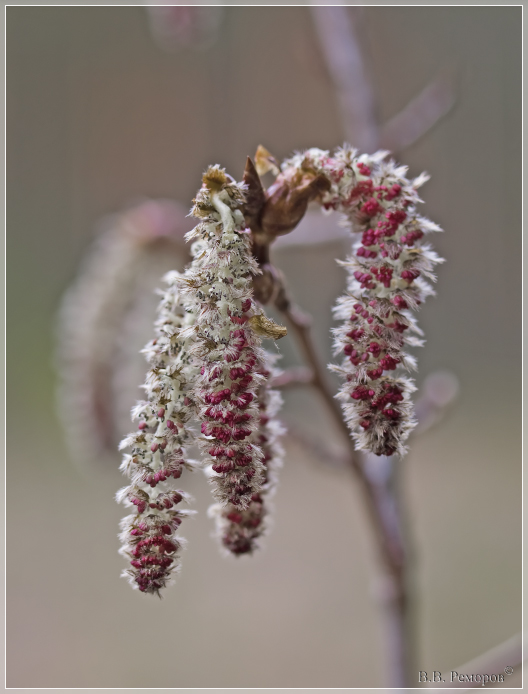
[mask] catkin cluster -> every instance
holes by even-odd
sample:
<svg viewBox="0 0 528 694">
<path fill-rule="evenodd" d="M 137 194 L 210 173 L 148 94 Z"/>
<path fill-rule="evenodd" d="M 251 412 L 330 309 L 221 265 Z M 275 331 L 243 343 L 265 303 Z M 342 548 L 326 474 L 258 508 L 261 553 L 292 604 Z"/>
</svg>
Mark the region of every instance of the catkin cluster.
<svg viewBox="0 0 528 694">
<path fill-rule="evenodd" d="M 145 349 L 150 368 L 145 385 L 148 398 L 133 409 L 133 418 L 139 421 L 138 431 L 122 441 L 122 448 L 132 449 L 124 458 L 121 470 L 131 478 L 131 484 L 120 491 L 116 498 L 137 511 L 122 521 L 122 551 L 133 567 L 125 572 L 132 584 L 144 592 L 158 593 L 177 566 L 177 555 L 183 541 L 174 535 L 184 516 L 190 513 L 175 508 L 189 496 L 173 487 L 173 480 L 179 478 L 184 467 L 193 469 L 185 448 L 197 442 L 217 502 L 211 514 L 217 521 L 217 533 L 224 547 L 235 555 L 254 551 L 267 525 L 265 502 L 271 495 L 281 452 L 276 440 L 281 428 L 273 418 L 280 404 L 280 396 L 269 388 L 273 360 L 261 347 L 262 337 L 275 337 L 283 331 L 267 318 L 253 298 L 252 277 L 260 271 L 252 256 L 250 235 L 240 208 L 244 200 L 244 186 L 233 181 L 219 166 L 208 168 L 191 212 L 200 222 L 186 237 L 192 242 L 193 261 L 184 273 L 171 272 L 165 278 L 169 285 L 160 303 L 155 338 Z M 191 418 L 198 422 L 199 434 L 188 426 Z"/>
<path fill-rule="evenodd" d="M 125 572 L 132 584 L 143 592 L 159 593 L 178 564 L 177 556 L 183 540 L 175 535 L 183 517 L 193 512 L 179 510 L 187 495 L 173 486 L 184 468 L 196 467 L 186 451 L 191 444 L 197 444 L 217 502 L 210 509 L 222 547 L 235 556 L 252 553 L 269 527 L 269 507 L 283 453 L 277 439 L 282 429 L 274 418 L 281 403 L 280 395 L 269 387 L 275 360 L 261 347 L 262 337 L 277 339 L 286 331 L 269 320 L 253 296 L 253 277 L 261 272 L 252 254 L 251 234 L 243 215 L 247 186 L 237 183 L 216 165 L 207 170 L 191 211 L 200 223 L 188 234 L 193 260 L 184 273 L 171 272 L 165 278 L 169 286 L 162 294 L 155 337 L 145 349 L 150 368 L 144 388 L 148 397 L 132 410 L 139 429 L 121 443 L 128 450 L 121 467 L 132 483 L 118 493 L 118 499 L 136 511 L 122 521 L 122 551 L 133 567 Z M 317 180 L 316 196 L 325 210 L 342 212 L 356 236 L 351 255 L 342 264 L 348 271 L 347 293 L 338 299 L 334 315 L 343 322 L 334 332 L 336 354 L 342 354 L 342 364 L 330 367 L 342 376 L 343 383 L 338 395 L 356 447 L 379 455 L 405 454 L 405 440 L 415 424 L 410 397 L 415 385 L 405 374 L 415 368 L 415 360 L 404 348 L 423 344 L 413 313 L 432 292 L 433 266 L 442 261 L 424 240 L 427 233 L 440 230 L 438 226 L 417 214 L 418 188 L 428 178 L 424 175 L 410 182 L 405 169 L 386 159 L 386 152 L 360 156 L 348 145 L 333 154 L 314 148 L 284 161 L 276 183 L 285 194 L 305 189 Z M 188 425 L 194 419 L 200 432 Z"/>
<path fill-rule="evenodd" d="M 404 345 L 419 346 L 421 332 L 411 311 L 416 310 L 433 291 L 430 282 L 435 280 L 433 266 L 442 261 L 424 240 L 427 233 L 441 230 L 438 226 L 418 214 L 416 206 L 421 201 L 416 191 L 428 178 L 425 174 L 412 181 L 406 178 L 407 168 L 386 160 L 387 152 L 358 156 L 357 151 L 346 146 L 332 154 L 315 148 L 298 154 L 283 164 L 283 177 L 324 174 L 330 182 L 329 190 L 320 197 L 324 209 L 344 213 L 357 237 L 350 256 L 342 264 L 348 271 L 347 294 L 338 299 L 334 315 L 344 323 L 334 331 L 336 354 L 343 354 L 342 365 L 332 368 L 340 374 L 344 381 L 339 393 L 345 417 L 358 448 L 380 455 L 405 454 L 405 442 L 415 423 L 409 394 L 416 389 L 410 378 L 395 374 L 415 369 L 415 359 L 404 351 Z"/>
</svg>

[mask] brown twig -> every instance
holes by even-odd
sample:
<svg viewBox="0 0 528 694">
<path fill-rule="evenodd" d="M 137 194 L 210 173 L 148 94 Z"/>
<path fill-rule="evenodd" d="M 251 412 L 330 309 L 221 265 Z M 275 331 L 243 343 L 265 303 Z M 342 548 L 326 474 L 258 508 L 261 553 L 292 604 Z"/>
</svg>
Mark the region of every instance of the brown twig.
<svg viewBox="0 0 528 694">
<path fill-rule="evenodd" d="M 290 324 L 313 374 L 312 383 L 328 406 L 334 417 L 336 423 L 345 436 L 349 448 L 348 463 L 360 485 L 374 532 L 385 573 L 382 580 L 383 590 L 379 596 L 384 609 L 390 666 L 390 684 L 395 687 L 404 687 L 408 685 L 409 662 L 409 638 L 406 557 L 405 543 L 396 495 L 395 467 L 391 458 L 383 458 L 386 475 L 372 474 L 375 469 L 369 455 L 364 462 L 355 448 L 340 408 L 329 387 L 310 335 L 310 318 L 291 302 L 283 285 L 275 303 Z"/>
<path fill-rule="evenodd" d="M 377 147 L 378 131 L 375 115 L 375 106 L 374 95 L 366 71 L 354 26 L 359 8 L 350 8 L 346 6 L 326 6 L 312 5 L 311 9 L 321 48 L 332 80 L 334 84 L 340 109 L 346 139 L 363 151 L 371 151 Z"/>
<path fill-rule="evenodd" d="M 300 366 L 298 367 L 292 367 L 281 372 L 271 381 L 271 387 L 276 388 L 283 389 L 301 385 L 303 386 L 312 384 L 314 376 L 312 370 L 306 367 Z"/>
<path fill-rule="evenodd" d="M 455 102 L 452 73 L 445 69 L 411 101 L 403 110 L 381 127 L 375 116 L 378 110 L 374 91 L 371 86 L 357 37 L 356 26 L 361 8 L 345 6 L 311 6 L 312 14 L 322 53 L 336 91 L 345 137 L 362 151 L 371 151 L 378 148 L 399 151 L 413 144 L 425 134 L 451 109 Z"/>
<path fill-rule="evenodd" d="M 386 459 L 388 474 L 383 477 L 372 475 L 371 465 L 364 464 L 362 457 L 355 449 L 339 405 L 334 397 L 327 380 L 327 376 L 314 347 L 310 332 L 311 318 L 290 300 L 282 275 L 270 262 L 269 246 L 278 236 L 291 232 L 302 218 L 310 201 L 316 199 L 329 185 L 320 175 L 307 171 L 297 177 L 290 177 L 279 174 L 275 182 L 268 190 L 264 191 L 255 167 L 248 156 L 243 180 L 247 185 L 247 203 L 244 210 L 246 221 L 252 232 L 253 254 L 261 270 L 253 280 L 255 298 L 263 304 L 273 303 L 286 318 L 299 344 L 312 375 L 312 384 L 326 403 L 348 446 L 348 464 L 361 488 L 384 570 L 382 594 L 391 674 L 390 683 L 396 687 L 406 686 L 408 681 L 409 662 L 408 603 L 406 584 L 407 571 L 405 546 L 394 482 L 395 469 L 391 459 Z"/>
<path fill-rule="evenodd" d="M 502 674 L 506 683 L 509 674 L 512 674 L 519 667 L 521 667 L 525 659 L 525 655 L 523 652 L 523 635 L 519 633 L 504 642 L 457 668 L 455 672 L 462 674 Z M 427 685 L 432 688 L 463 688 L 467 691 L 474 691 L 477 687 L 467 687 L 467 682 L 456 679 L 451 682 L 432 682 Z M 492 682 L 487 682 L 488 686 L 492 686 Z"/>
<path fill-rule="evenodd" d="M 444 70 L 415 97 L 405 108 L 384 124 L 381 130 L 378 146 L 382 149 L 386 149 L 392 152 L 400 151 L 412 145 L 424 135 L 443 117 L 450 111 L 455 102 L 453 78 L 450 72 Z"/>
</svg>

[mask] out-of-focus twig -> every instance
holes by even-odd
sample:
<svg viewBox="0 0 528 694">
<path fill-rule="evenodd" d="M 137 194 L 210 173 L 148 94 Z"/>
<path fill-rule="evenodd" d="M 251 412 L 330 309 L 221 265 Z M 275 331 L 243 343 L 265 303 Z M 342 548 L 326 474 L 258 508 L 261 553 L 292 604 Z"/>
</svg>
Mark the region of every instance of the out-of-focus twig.
<svg viewBox="0 0 528 694">
<path fill-rule="evenodd" d="M 175 5 L 168 2 L 164 3 L 157 1 L 147 3 L 146 7 L 150 21 L 151 31 L 155 40 L 163 50 L 170 52 L 182 47 L 187 47 L 197 49 L 204 49 L 211 45 L 216 39 L 224 8 L 220 5 Z"/>
<path fill-rule="evenodd" d="M 418 94 L 406 107 L 381 127 L 378 146 L 393 152 L 400 151 L 412 145 L 424 135 L 444 116 L 450 111 L 455 102 L 455 95 L 452 74 L 447 71 L 443 71 Z"/>
<path fill-rule="evenodd" d="M 173 201 L 147 200 L 105 220 L 91 251 L 83 261 L 79 275 L 64 297 L 59 318 L 57 366 L 59 374 L 59 408 L 74 460 L 86 465 L 115 459 L 118 441 L 126 431 L 120 431 L 123 384 L 116 384 L 116 378 L 135 356 L 138 346 L 132 338 L 131 328 L 136 331 L 142 324 L 135 312 L 138 302 L 152 312 L 149 322 L 153 318 L 155 303 L 154 290 L 164 267 L 168 270 L 175 265 L 183 267 L 189 256 L 183 237 L 190 227 L 185 209 Z M 133 355 L 127 352 L 132 341 L 134 350 Z M 134 324 L 130 327 L 130 315 Z"/>
<path fill-rule="evenodd" d="M 282 389 L 294 387 L 299 385 L 304 386 L 312 384 L 313 380 L 313 372 L 308 368 L 300 366 L 301 367 L 292 367 L 282 371 L 272 380 L 271 387 Z"/>
<path fill-rule="evenodd" d="M 455 101 L 452 71 L 444 70 L 428 85 L 399 113 L 381 127 L 377 120 L 377 105 L 374 90 L 371 85 L 357 37 L 356 25 L 361 7 L 312 5 L 311 10 L 322 53 L 335 88 L 345 135 L 348 140 L 362 151 L 369 151 L 378 148 L 399 151 L 410 146 L 430 130 L 454 105 Z"/>
<path fill-rule="evenodd" d="M 349 436 L 348 428 L 341 415 L 341 410 L 328 385 L 326 375 L 322 368 L 311 338 L 310 330 L 311 318 L 298 307 L 288 300 L 285 305 L 284 296 L 276 304 L 292 327 L 295 336 L 312 373 L 312 384 L 318 391 L 334 415 L 335 420 L 341 430 L 348 440 Z"/>
<path fill-rule="evenodd" d="M 517 668 L 521 667 L 526 658 L 526 654 L 523 650 L 523 635 L 520 633 L 452 671 L 464 675 L 486 674 L 502 675 L 506 684 L 509 677 Z M 493 681 L 488 681 L 485 685 L 481 682 L 472 687 L 467 686 L 467 681 L 462 681 L 458 678 L 454 678 L 453 681 L 427 683 L 429 688 L 461 688 L 467 691 L 473 691 L 478 687 L 480 691 L 483 686 L 493 686 Z"/>
<path fill-rule="evenodd" d="M 418 422 L 417 426 L 413 433 L 414 435 L 422 433 L 440 421 L 448 409 L 453 403 L 457 397 L 459 390 L 459 385 L 458 380 L 454 374 L 448 371 L 437 371 L 430 374 L 424 381 L 421 390 L 421 395 L 416 403 L 415 410 L 415 415 Z"/>
<path fill-rule="evenodd" d="M 282 287 L 275 304 L 289 322 L 313 374 L 312 384 L 317 390 L 333 415 L 336 424 L 342 432 L 348 445 L 348 465 L 360 486 L 376 541 L 384 570 L 381 582 L 384 587 L 381 601 L 386 623 L 385 631 L 389 644 L 388 649 L 390 665 L 389 669 L 391 685 L 395 687 L 407 686 L 409 669 L 408 604 L 406 559 L 407 555 L 400 516 L 400 511 L 395 493 L 396 484 L 394 478 L 396 472 L 391 459 L 386 459 L 389 471 L 384 478 L 371 477 L 363 458 L 355 449 L 340 408 L 328 385 L 310 334 L 311 319 L 290 300 L 285 287 Z"/>
<path fill-rule="evenodd" d="M 375 105 L 373 93 L 356 35 L 355 24 L 359 9 L 346 6 L 311 5 L 311 10 L 321 46 L 338 99 L 346 139 L 363 151 L 371 151 L 377 147 L 378 135 L 375 114 Z"/>
</svg>

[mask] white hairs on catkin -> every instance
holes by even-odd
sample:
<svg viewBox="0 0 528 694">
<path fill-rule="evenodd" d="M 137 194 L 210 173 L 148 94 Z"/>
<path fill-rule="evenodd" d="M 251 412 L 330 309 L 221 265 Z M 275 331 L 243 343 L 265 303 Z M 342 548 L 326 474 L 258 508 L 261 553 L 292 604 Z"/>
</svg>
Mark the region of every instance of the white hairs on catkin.
<svg viewBox="0 0 528 694">
<path fill-rule="evenodd" d="M 196 325 L 187 331 L 195 337 L 192 352 L 200 367 L 200 374 L 193 392 L 202 434 L 198 442 L 206 462 L 215 498 L 222 504 L 229 504 L 240 510 L 247 509 L 261 489 L 265 480 L 264 454 L 256 436 L 260 423 L 258 391 L 266 382 L 268 373 L 258 366 L 267 363 L 267 356 L 261 345 L 261 337 L 276 337 L 281 328 L 268 319 L 253 298 L 252 277 L 260 271 L 252 256 L 250 235 L 240 208 L 244 200 L 245 186 L 236 183 L 215 165 L 204 174 L 202 187 L 197 195 L 192 213 L 201 221 L 187 237 L 194 241 L 192 249 L 194 259 L 181 285 L 182 296 L 196 317 Z"/>
<path fill-rule="evenodd" d="M 216 535 L 227 553 L 238 556 L 252 553 L 261 547 L 262 539 L 270 530 L 271 502 L 276 489 L 278 471 L 282 465 L 283 451 L 278 438 L 285 432 L 278 420 L 274 418 L 282 404 L 282 396 L 278 391 L 270 389 L 268 380 L 257 389 L 257 400 L 259 415 L 258 425 L 250 440 L 261 447 L 263 453 L 264 479 L 260 492 L 254 493 L 247 508 L 243 510 L 232 504 L 225 505 L 217 504 L 210 507 L 209 514 L 216 521 Z M 277 374 L 273 368 L 274 356 L 266 354 L 264 361 L 258 364 L 258 370 L 268 379 Z"/>
<path fill-rule="evenodd" d="M 121 448 L 131 450 L 124 456 L 121 470 L 131 479 L 131 484 L 119 491 L 116 498 L 127 506 L 136 508 L 136 513 L 124 518 L 121 525 L 122 554 L 129 559 L 131 568 L 123 572 L 133 586 L 143 592 L 156 594 L 169 583 L 172 573 L 179 568 L 178 552 L 183 545 L 183 539 L 176 536 L 180 524 L 191 512 L 177 508 L 180 503 L 189 501 L 189 495 L 175 487 L 174 482 L 181 476 L 183 469 L 193 470 L 197 463 L 188 459 L 187 448 L 193 443 L 194 435 L 188 424 L 193 411 L 190 388 L 196 377 L 194 361 L 190 352 L 190 339 L 184 336 L 185 329 L 194 324 L 196 316 L 182 306 L 178 288 L 182 275 L 172 271 L 164 278 L 169 286 L 163 293 L 155 328 L 155 337 L 144 349 L 150 367 L 144 386 L 148 400 L 138 402 L 132 413 L 133 419 L 139 422 L 137 432 L 131 434 L 122 441 Z"/>
<path fill-rule="evenodd" d="M 187 236 L 192 243 L 193 261 L 184 273 L 170 272 L 165 278 L 169 286 L 163 293 L 155 326 L 156 336 L 144 349 L 150 366 L 144 387 L 148 397 L 133 409 L 133 418 L 139 421 L 138 430 L 124 439 L 120 447 L 131 450 L 124 457 L 121 468 L 132 483 L 118 492 L 117 500 L 137 510 L 121 522 L 122 554 L 129 559 L 131 567 L 124 572 L 133 586 L 144 592 L 159 594 L 179 565 L 178 555 L 183 540 L 175 534 L 186 512 L 175 508 L 189 496 L 172 485 L 185 467 L 192 469 L 196 464 L 188 459 L 187 448 L 196 440 L 202 453 L 213 488 L 218 529 L 223 543 L 234 555 L 254 550 L 266 527 L 263 495 L 270 497 L 281 451 L 275 440 L 281 429 L 273 419 L 281 398 L 267 387 L 273 360 L 261 347 L 261 337 L 280 337 L 285 330 L 268 319 L 253 298 L 252 277 L 260 271 L 251 253 L 250 235 L 240 208 L 244 200 L 244 185 L 235 183 L 218 165 L 207 169 L 191 213 L 201 221 Z M 201 435 L 197 438 L 188 424 L 192 416 L 200 422 Z M 232 516 L 232 508 L 241 516 Z"/>
<path fill-rule="evenodd" d="M 130 381 L 131 370 L 135 376 L 140 362 L 144 374 L 144 362 L 136 352 L 151 332 L 156 303 L 151 297 L 164 268 L 183 268 L 187 256 L 183 240 L 184 233 L 190 228 L 183 209 L 179 204 L 165 200 L 146 200 L 103 220 L 97 237 L 84 258 L 77 277 L 63 298 L 59 317 L 56 364 L 59 377 L 58 401 L 60 414 L 72 457 L 84 466 L 114 464 L 117 444 L 128 428 L 130 403 L 136 395 L 137 379 Z"/>
<path fill-rule="evenodd" d="M 409 371 L 416 368 L 415 359 L 403 351 L 404 345 L 419 346 L 421 332 L 411 311 L 416 310 L 433 291 L 430 281 L 435 281 L 433 266 L 443 260 L 423 240 L 428 232 L 442 231 L 437 225 L 417 214 L 416 204 L 421 201 L 416 191 L 428 178 L 425 174 L 410 182 L 406 176 L 407 169 L 386 158 L 387 152 L 359 156 L 355 149 L 345 146 L 333 154 L 317 149 L 299 153 L 283 164 L 283 177 L 289 177 L 300 171 L 313 171 L 326 175 L 331 187 L 322 197 L 321 202 L 325 209 L 343 213 L 357 236 L 352 253 L 342 264 L 348 271 L 347 294 L 338 299 L 334 315 L 344 323 L 335 330 L 335 353 L 344 355 L 341 365 L 330 367 L 345 380 L 338 395 L 357 448 L 380 455 L 405 454 L 405 441 L 415 425 L 410 395 L 415 389 L 413 381 L 404 375 L 392 376 L 394 370 Z"/>
</svg>

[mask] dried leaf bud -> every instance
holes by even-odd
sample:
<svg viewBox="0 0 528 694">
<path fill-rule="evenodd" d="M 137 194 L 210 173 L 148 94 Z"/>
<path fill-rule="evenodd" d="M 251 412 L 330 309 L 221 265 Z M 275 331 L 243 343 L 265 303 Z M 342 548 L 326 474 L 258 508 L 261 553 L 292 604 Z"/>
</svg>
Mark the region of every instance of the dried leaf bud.
<svg viewBox="0 0 528 694">
<path fill-rule="evenodd" d="M 255 332 L 259 335 L 266 338 L 277 340 L 287 335 L 287 328 L 277 324 L 272 320 L 268 318 L 263 314 L 253 315 L 249 320 L 249 323 Z"/>
<path fill-rule="evenodd" d="M 255 156 L 255 167 L 260 177 L 271 171 L 276 177 L 280 172 L 279 164 L 275 157 L 263 146 L 259 144 Z"/>
</svg>

